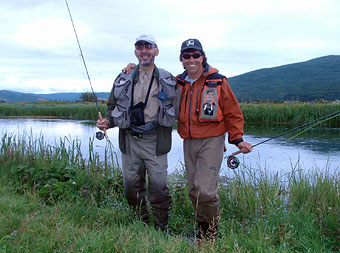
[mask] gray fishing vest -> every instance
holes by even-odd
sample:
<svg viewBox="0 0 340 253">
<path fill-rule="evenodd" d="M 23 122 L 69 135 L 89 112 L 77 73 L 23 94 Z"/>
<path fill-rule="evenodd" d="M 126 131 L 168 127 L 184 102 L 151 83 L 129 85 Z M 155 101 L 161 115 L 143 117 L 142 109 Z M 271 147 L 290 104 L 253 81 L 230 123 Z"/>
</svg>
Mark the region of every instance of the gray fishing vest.
<svg viewBox="0 0 340 253">
<path fill-rule="evenodd" d="M 119 128 L 126 129 L 130 127 L 130 115 L 132 95 L 132 87 L 137 68 L 131 73 L 127 74 L 121 73 L 116 79 L 114 83 L 114 89 L 113 89 L 115 100 L 116 98 L 115 107 L 110 114 L 112 118 L 115 126 L 118 126 Z M 176 82 L 174 78 L 170 73 L 163 69 L 155 67 L 156 75 L 158 74 L 158 83 L 159 89 L 158 98 L 159 102 L 158 121 L 159 125 L 167 127 L 172 127 L 175 123 L 176 117 L 173 102 L 176 96 L 175 85 L 176 87 Z"/>
</svg>

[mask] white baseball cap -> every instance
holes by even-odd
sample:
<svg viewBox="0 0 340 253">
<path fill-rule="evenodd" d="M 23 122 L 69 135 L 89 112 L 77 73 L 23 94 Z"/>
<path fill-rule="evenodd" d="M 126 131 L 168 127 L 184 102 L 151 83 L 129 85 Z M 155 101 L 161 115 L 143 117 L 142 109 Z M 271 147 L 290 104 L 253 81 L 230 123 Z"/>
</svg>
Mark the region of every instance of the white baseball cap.
<svg viewBox="0 0 340 253">
<path fill-rule="evenodd" d="M 156 40 L 152 35 L 144 34 L 136 38 L 136 42 L 135 45 L 140 41 L 144 41 L 154 45 L 157 45 Z"/>
</svg>

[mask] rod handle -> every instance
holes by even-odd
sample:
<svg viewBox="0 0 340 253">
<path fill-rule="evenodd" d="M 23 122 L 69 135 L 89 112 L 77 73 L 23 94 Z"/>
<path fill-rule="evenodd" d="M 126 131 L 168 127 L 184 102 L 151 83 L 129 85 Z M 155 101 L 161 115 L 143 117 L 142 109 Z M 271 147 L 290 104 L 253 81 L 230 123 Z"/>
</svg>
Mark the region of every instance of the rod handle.
<svg viewBox="0 0 340 253">
<path fill-rule="evenodd" d="M 232 156 L 235 156 L 241 153 L 241 150 L 239 150 L 233 153 L 232 152 Z"/>
<path fill-rule="evenodd" d="M 102 120 L 103 119 L 102 115 L 100 111 L 98 111 L 99 119 Z M 106 129 L 102 130 L 104 131 L 104 134 L 106 138 L 108 138 L 107 134 Z"/>
</svg>

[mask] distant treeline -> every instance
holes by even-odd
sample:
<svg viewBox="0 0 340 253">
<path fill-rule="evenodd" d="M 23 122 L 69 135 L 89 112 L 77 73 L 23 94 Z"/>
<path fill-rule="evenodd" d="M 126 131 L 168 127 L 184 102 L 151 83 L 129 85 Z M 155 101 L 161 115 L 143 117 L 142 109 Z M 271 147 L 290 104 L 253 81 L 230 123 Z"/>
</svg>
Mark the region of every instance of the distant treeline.
<svg viewBox="0 0 340 253">
<path fill-rule="evenodd" d="M 291 126 L 298 126 L 336 112 L 339 112 L 339 113 L 328 120 L 325 121 L 320 125 L 325 127 L 340 128 L 340 105 L 339 103 L 260 103 L 240 103 L 240 105 L 244 115 L 246 125 L 261 126 L 276 126 L 280 125 Z M 99 117 L 95 103 L 4 103 L 0 105 L 0 117 L 51 117 L 64 119 L 83 120 L 88 120 L 95 121 Z M 100 111 L 104 116 L 106 111 L 106 104 L 99 104 Z"/>
</svg>

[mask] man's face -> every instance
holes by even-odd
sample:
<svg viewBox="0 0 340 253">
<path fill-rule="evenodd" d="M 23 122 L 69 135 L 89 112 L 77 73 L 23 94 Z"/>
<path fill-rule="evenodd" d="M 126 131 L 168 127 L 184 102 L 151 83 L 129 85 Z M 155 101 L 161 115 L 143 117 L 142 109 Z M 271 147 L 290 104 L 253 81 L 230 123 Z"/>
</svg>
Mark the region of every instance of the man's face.
<svg viewBox="0 0 340 253">
<path fill-rule="evenodd" d="M 135 45 L 135 56 L 136 56 L 138 60 L 140 65 L 145 66 L 149 66 L 154 63 L 154 60 L 157 55 L 158 57 L 159 51 L 156 45 L 153 45 L 147 42 L 141 41 Z"/>
<path fill-rule="evenodd" d="M 189 50 L 183 52 L 181 58 L 182 56 L 182 62 L 183 66 L 187 71 L 189 75 L 189 76 L 193 76 L 197 74 L 202 71 L 203 67 L 202 62 L 203 64 L 204 57 L 199 50 Z"/>
</svg>

